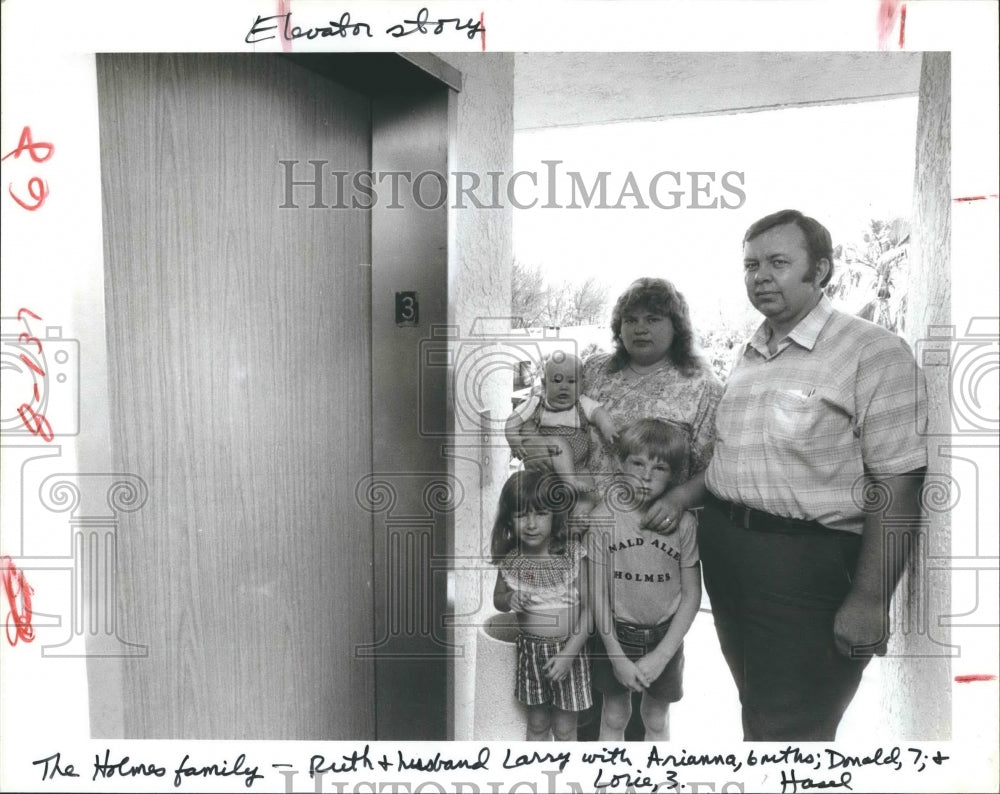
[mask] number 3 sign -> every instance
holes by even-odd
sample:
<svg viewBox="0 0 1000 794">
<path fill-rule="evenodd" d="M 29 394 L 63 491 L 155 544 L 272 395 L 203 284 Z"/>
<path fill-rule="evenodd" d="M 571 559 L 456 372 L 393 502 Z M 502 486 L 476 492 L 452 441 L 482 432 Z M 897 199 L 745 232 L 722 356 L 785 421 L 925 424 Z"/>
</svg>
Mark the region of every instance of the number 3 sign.
<svg viewBox="0 0 1000 794">
<path fill-rule="evenodd" d="M 395 292 L 395 321 L 398 326 L 407 325 L 417 326 L 419 318 L 419 308 L 417 292 L 413 291 Z"/>
</svg>

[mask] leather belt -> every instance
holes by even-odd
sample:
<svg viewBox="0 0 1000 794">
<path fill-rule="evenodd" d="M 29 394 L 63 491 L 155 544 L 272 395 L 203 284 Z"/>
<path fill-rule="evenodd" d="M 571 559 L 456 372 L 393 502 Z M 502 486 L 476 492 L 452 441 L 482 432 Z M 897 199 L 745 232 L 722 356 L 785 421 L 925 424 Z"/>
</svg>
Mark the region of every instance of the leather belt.
<svg viewBox="0 0 1000 794">
<path fill-rule="evenodd" d="M 657 644 L 666 634 L 671 621 L 667 621 L 652 627 L 635 625 L 614 619 L 615 632 L 619 642 L 634 646 L 645 646 Z"/>
<path fill-rule="evenodd" d="M 713 501 L 717 508 L 727 515 L 732 524 L 748 530 L 792 534 L 798 534 L 806 532 L 827 532 L 831 530 L 820 523 L 816 521 L 789 518 L 778 516 L 752 508 L 719 499 L 713 497 Z"/>
</svg>

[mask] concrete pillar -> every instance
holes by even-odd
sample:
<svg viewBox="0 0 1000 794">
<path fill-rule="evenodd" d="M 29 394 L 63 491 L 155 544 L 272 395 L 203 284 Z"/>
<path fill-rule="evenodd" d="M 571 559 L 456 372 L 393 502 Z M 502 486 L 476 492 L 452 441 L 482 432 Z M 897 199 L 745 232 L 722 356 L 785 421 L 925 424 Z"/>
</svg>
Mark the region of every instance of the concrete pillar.
<svg viewBox="0 0 1000 794">
<path fill-rule="evenodd" d="M 456 740 L 472 740 L 475 699 L 477 630 L 493 613 L 492 594 L 495 572 L 486 557 L 490 532 L 500 488 L 505 480 L 509 455 L 501 427 L 510 409 L 512 370 L 503 364 L 502 338 L 510 333 L 509 313 L 512 258 L 512 210 L 501 194 L 498 208 L 475 208 L 467 198 L 459 207 L 453 194 L 449 201 L 449 362 L 452 367 L 453 443 L 445 452 L 451 459 L 451 471 L 466 488 L 466 497 L 456 508 L 454 518 L 454 600 L 456 616 L 453 676 L 454 716 L 453 735 Z M 449 172 L 471 172 L 487 183 L 489 171 L 511 175 L 513 162 L 514 55 L 509 53 L 474 54 L 450 53 L 439 56 L 463 74 L 462 90 L 452 98 L 451 141 L 449 151 Z M 490 190 L 482 186 L 475 194 L 490 203 Z M 511 668 L 508 693 L 513 691 L 514 680 Z"/>
<path fill-rule="evenodd" d="M 951 429 L 949 393 L 950 367 L 938 365 L 951 343 L 942 329 L 951 323 L 951 73 L 949 52 L 923 53 L 919 94 L 911 254 L 906 333 L 926 377 L 928 396 L 928 433 L 929 463 L 925 502 L 926 528 L 911 555 L 908 571 L 897 591 L 893 611 L 893 635 L 884 664 L 883 706 L 893 737 L 916 740 L 939 740 L 951 737 L 951 661 L 950 630 L 940 619 L 951 614 L 950 572 L 942 562 L 952 555 L 951 524 L 951 469 L 947 443 Z"/>
</svg>

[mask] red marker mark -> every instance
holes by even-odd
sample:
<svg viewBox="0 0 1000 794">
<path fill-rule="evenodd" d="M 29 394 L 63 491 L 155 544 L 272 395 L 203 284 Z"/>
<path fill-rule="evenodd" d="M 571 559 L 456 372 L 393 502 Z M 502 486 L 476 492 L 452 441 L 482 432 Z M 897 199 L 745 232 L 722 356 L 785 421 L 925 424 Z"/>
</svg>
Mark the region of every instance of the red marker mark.
<svg viewBox="0 0 1000 794">
<path fill-rule="evenodd" d="M 967 675 L 959 675 L 954 677 L 955 683 L 966 683 L 996 680 L 996 676 L 989 674 L 971 674 Z"/>
<path fill-rule="evenodd" d="M 880 51 L 887 49 L 889 39 L 895 25 L 897 17 L 900 15 L 900 9 L 901 5 L 900 0 L 881 0 L 876 22 L 879 46 Z M 900 46 L 902 46 L 902 30 L 901 32 Z"/>
<path fill-rule="evenodd" d="M 24 126 L 17 147 L 3 156 L 0 160 L 6 160 L 12 156 L 17 160 L 26 151 L 35 163 L 42 163 L 48 160 L 54 153 L 54 144 L 47 142 L 34 142 L 30 126 Z M 39 177 L 35 176 L 28 180 L 28 192 L 34 203 L 27 202 L 14 193 L 11 183 L 8 187 L 9 194 L 19 206 L 30 212 L 36 211 L 43 205 L 49 193 L 48 184 Z M 37 153 L 36 150 L 44 153 Z"/>
<path fill-rule="evenodd" d="M 967 202 L 987 200 L 989 198 L 1000 198 L 1000 194 L 993 193 L 985 195 L 973 196 L 954 198 L 953 201 L 958 202 Z"/>
<path fill-rule="evenodd" d="M 28 211 L 35 211 L 42 206 L 49 193 L 47 183 L 36 176 L 31 178 L 28 183 L 28 192 L 35 203 L 29 204 L 19 198 L 13 191 L 12 184 L 9 184 L 9 193 L 14 200 L 24 209 Z"/>
<path fill-rule="evenodd" d="M 900 28 L 898 44 L 900 49 L 904 49 L 905 39 L 906 6 L 905 2 L 900 9 Z"/>
<path fill-rule="evenodd" d="M 42 348 L 41 341 L 36 337 L 34 337 L 27 333 L 23 332 L 19 336 L 18 341 L 26 343 L 33 342 L 36 344 L 40 354 L 42 352 Z M 23 353 L 22 356 L 23 359 Z"/>
<path fill-rule="evenodd" d="M 26 429 L 33 435 L 39 436 L 46 442 L 54 441 L 54 432 L 49 421 L 45 415 L 38 413 L 32 405 L 23 402 L 18 409 L 18 413 Z M 19 356 L 26 366 L 43 378 L 47 373 L 23 353 Z M 20 333 L 18 341 L 27 344 L 32 342 L 36 344 L 40 355 L 43 349 L 41 341 L 28 333 Z M 22 307 L 18 312 L 18 319 L 24 321 L 22 315 L 27 314 L 39 321 L 43 319 L 27 308 Z M 40 403 L 40 393 L 37 381 L 33 386 L 34 402 Z"/>
<path fill-rule="evenodd" d="M 7 640 L 13 647 L 18 641 L 31 642 L 34 638 L 34 632 L 31 622 L 32 618 L 31 599 L 34 590 L 26 581 L 23 573 L 17 569 L 10 557 L 5 556 L 0 559 L 3 566 L 3 584 L 10 610 L 6 622 Z M 11 633 L 12 623 L 15 630 L 12 637 Z"/>
<path fill-rule="evenodd" d="M 32 435 L 40 435 L 45 442 L 50 442 L 54 440 L 54 433 L 47 417 L 42 414 L 37 413 L 31 405 L 22 403 L 18 409 L 18 413 L 24 425 Z M 34 426 L 29 422 L 34 421 Z M 30 419 L 26 414 L 30 413 Z"/>
<path fill-rule="evenodd" d="M 291 0 L 278 0 L 278 18 L 284 17 L 286 26 L 290 17 L 288 16 L 291 12 L 290 5 Z M 292 49 L 291 40 L 286 36 L 281 36 L 282 50 L 289 53 Z"/>
<path fill-rule="evenodd" d="M 40 375 L 40 376 L 45 377 L 45 372 L 29 359 L 22 353 L 20 356 L 21 360 L 31 369 Z M 39 348 L 39 352 L 41 352 L 41 348 Z"/>
<path fill-rule="evenodd" d="M 480 26 L 481 44 L 481 48 L 484 53 L 486 50 L 486 31 L 484 21 L 485 16 L 484 12 L 481 12 L 479 22 Z"/>
<path fill-rule="evenodd" d="M 17 318 L 19 321 L 23 321 L 22 314 L 27 314 L 39 321 L 43 319 L 26 308 L 22 308 L 18 310 Z"/>
<path fill-rule="evenodd" d="M 5 160 L 12 156 L 16 159 L 20 158 L 21 154 L 27 151 L 33 161 L 39 163 L 44 162 L 50 158 L 54 152 L 54 144 L 47 142 L 41 142 L 35 143 L 32 138 L 31 130 L 29 126 L 25 126 L 22 131 L 17 148 L 3 156 L 0 160 Z M 42 156 L 36 156 L 35 149 L 43 149 L 46 153 Z"/>
</svg>

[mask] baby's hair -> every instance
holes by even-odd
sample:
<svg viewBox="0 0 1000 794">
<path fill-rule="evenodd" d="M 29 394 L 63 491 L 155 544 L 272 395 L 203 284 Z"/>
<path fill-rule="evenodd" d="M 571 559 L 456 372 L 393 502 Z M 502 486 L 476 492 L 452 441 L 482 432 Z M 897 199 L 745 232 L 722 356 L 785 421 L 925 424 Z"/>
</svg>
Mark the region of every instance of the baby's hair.
<svg viewBox="0 0 1000 794">
<path fill-rule="evenodd" d="M 514 526 L 514 514 L 527 512 L 529 508 L 536 511 L 552 513 L 552 522 L 549 551 L 554 554 L 564 554 L 566 545 L 567 533 L 567 515 L 570 502 L 570 495 L 561 480 L 554 474 L 527 469 L 514 473 L 506 482 L 501 490 L 497 512 L 492 531 L 490 544 L 491 560 L 494 565 L 499 564 L 505 556 L 517 547 L 518 540 Z"/>
<path fill-rule="evenodd" d="M 651 459 L 663 461 L 670 466 L 672 478 L 675 478 L 685 470 L 689 449 L 688 433 L 683 427 L 675 423 L 653 418 L 644 418 L 636 421 L 623 430 L 617 441 L 617 449 L 619 460 L 623 461 L 629 456 L 635 454 L 645 455 Z"/>
<path fill-rule="evenodd" d="M 568 353 L 558 350 L 543 357 L 541 362 L 540 373 L 541 381 L 545 383 L 545 373 L 550 363 L 561 364 L 565 361 L 570 360 L 575 361 L 575 368 L 578 374 L 578 379 L 582 379 L 583 375 L 583 367 L 579 357 L 572 353 Z"/>
</svg>

